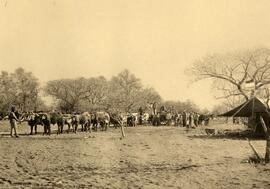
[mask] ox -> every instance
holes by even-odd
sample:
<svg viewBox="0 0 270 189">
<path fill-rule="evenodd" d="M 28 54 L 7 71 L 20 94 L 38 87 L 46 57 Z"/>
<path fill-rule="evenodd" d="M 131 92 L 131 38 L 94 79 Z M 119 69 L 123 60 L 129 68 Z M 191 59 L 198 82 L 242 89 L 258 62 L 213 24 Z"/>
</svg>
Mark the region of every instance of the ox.
<svg viewBox="0 0 270 189">
<path fill-rule="evenodd" d="M 93 128 L 94 126 L 95 131 L 97 131 L 98 124 L 100 127 L 101 131 L 106 131 L 108 128 L 110 121 L 110 117 L 108 113 L 106 112 L 95 112 L 97 113 L 93 114 L 93 120 L 92 118 L 93 124 Z"/>
</svg>

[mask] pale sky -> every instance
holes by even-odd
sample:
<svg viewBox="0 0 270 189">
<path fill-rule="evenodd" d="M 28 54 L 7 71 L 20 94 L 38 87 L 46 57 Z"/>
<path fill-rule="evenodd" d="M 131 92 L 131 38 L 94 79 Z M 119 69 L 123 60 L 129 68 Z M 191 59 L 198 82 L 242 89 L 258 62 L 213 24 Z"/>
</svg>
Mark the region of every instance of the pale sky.
<svg viewBox="0 0 270 189">
<path fill-rule="evenodd" d="M 168 0 L 0 0 L 0 70 L 13 71 L 18 67 L 22 67 L 31 72 L 43 82 L 54 79 L 98 76 L 103 75 L 108 79 L 126 68 L 140 78 L 145 85 L 154 87 L 165 100 L 182 100 L 190 99 L 202 107 L 212 108 L 217 102 L 211 92 L 208 81 L 198 83 L 188 87 L 188 77 L 184 75 L 184 70 L 196 60 L 210 53 L 229 51 L 241 49 L 270 46 L 270 0 L 264 0 Z"/>
</svg>

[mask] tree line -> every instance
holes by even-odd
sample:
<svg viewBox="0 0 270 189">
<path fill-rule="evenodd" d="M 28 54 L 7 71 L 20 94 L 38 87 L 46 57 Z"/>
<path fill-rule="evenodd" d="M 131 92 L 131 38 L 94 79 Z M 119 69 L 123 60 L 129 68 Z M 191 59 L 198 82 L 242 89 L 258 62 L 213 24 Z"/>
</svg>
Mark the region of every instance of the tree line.
<svg viewBox="0 0 270 189">
<path fill-rule="evenodd" d="M 30 72 L 26 71 L 22 68 L 18 68 L 12 74 L 2 70 L 0 77 L 0 107 L 2 111 L 7 111 L 11 105 L 15 105 L 20 111 L 32 111 L 46 110 L 52 108 L 47 106 L 41 94 L 42 93 L 53 98 L 55 106 L 54 108 L 64 112 L 104 110 L 108 111 L 135 112 L 140 107 L 147 109 L 151 103 L 156 102 L 161 106 L 172 107 L 177 111 L 184 111 L 207 112 L 207 110 L 200 110 L 198 106 L 191 101 L 164 101 L 158 92 L 153 88 L 148 88 L 144 86 L 139 78 L 138 78 L 128 70 L 124 70 L 109 80 L 102 76 L 98 77 L 67 79 L 61 79 L 48 81 L 45 86 L 41 88 L 38 78 Z M 212 82 L 213 92 L 217 99 L 223 99 L 222 104 L 215 106 L 213 112 L 218 114 L 230 109 L 249 99 L 253 94 L 264 100 L 265 104 L 269 107 L 270 97 L 270 50 L 266 48 L 255 49 L 211 54 L 195 61 L 185 72 L 196 82 L 205 79 L 210 79 Z"/>
<path fill-rule="evenodd" d="M 140 107 L 147 112 L 150 108 L 150 105 L 155 102 L 160 106 L 164 106 L 172 109 L 176 111 L 183 111 L 183 110 L 199 112 L 200 110 L 198 106 L 191 101 L 164 101 L 158 92 L 153 88 L 143 86 L 141 80 L 128 70 L 124 70 L 117 75 L 112 77 L 111 79 L 107 79 L 103 76 L 86 78 L 82 77 L 73 79 L 60 79 L 48 81 L 45 86 L 41 88 L 39 80 L 30 72 L 25 71 L 23 68 L 18 68 L 12 74 L 2 70 L 0 77 L 0 107 L 1 111 L 8 111 L 12 105 L 16 106 L 20 111 L 41 111 L 55 109 L 66 113 L 90 111 L 128 112 L 137 112 Z M 53 97 L 54 107 L 49 107 L 44 100 L 43 95 Z"/>
</svg>

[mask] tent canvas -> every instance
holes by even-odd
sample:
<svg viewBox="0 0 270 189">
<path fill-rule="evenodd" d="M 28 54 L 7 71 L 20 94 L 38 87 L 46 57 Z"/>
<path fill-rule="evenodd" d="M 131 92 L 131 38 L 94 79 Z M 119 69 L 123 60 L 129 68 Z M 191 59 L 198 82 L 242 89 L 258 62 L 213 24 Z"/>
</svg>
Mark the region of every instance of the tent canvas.
<svg viewBox="0 0 270 189">
<path fill-rule="evenodd" d="M 242 104 L 231 110 L 227 112 L 220 115 L 218 116 L 233 117 L 250 117 L 255 114 L 268 114 L 269 112 L 268 108 L 265 106 L 263 102 L 256 97 L 252 97 L 252 98 Z"/>
<path fill-rule="evenodd" d="M 256 97 L 252 97 L 252 98 L 242 104 L 227 112 L 220 115 L 218 116 L 233 117 L 246 117 L 254 119 L 255 123 L 255 133 L 264 131 L 262 129 L 262 127 L 260 121 L 260 116 L 262 117 L 265 123 L 269 128 L 270 124 L 270 115 L 269 113 L 270 111 L 264 103 Z"/>
</svg>

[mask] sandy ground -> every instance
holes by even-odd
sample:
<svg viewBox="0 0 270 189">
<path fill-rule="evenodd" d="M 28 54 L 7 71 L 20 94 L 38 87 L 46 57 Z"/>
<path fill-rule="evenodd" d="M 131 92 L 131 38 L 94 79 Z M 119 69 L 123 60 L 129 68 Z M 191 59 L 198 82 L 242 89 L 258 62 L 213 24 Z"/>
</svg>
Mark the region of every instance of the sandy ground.
<svg viewBox="0 0 270 189">
<path fill-rule="evenodd" d="M 125 128 L 126 138 L 120 141 L 120 130 L 111 128 L 106 132 L 100 132 L 89 134 L 83 133 L 46 136 L 39 134 L 35 136 L 28 136 L 29 128 L 24 124 L 19 127 L 20 138 L 9 138 L 9 125 L 5 122 L 0 122 L 0 188 L 125 188 L 141 188 L 150 189 L 158 188 L 162 189 L 167 188 L 226 188 L 230 189 L 237 188 L 270 188 L 270 166 L 246 163 L 252 152 L 246 140 L 240 137 L 210 137 L 206 135 L 203 128 L 192 130 L 187 133 L 185 129 L 180 127 L 147 127 Z M 252 143 L 263 157 L 266 142 L 262 140 L 253 140 Z M 219 127 L 219 129 L 237 129 L 229 125 L 219 125 L 213 124 L 209 127 Z"/>
</svg>

